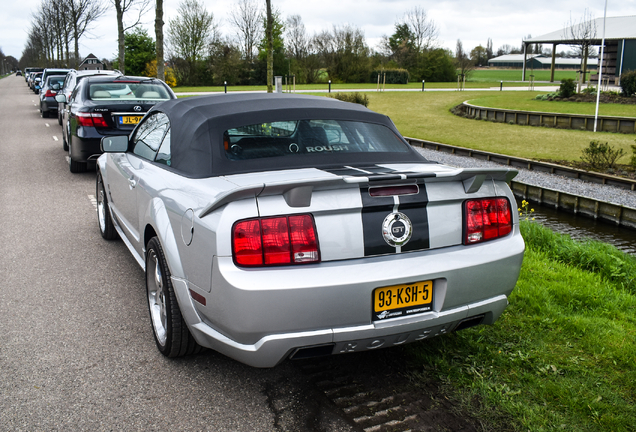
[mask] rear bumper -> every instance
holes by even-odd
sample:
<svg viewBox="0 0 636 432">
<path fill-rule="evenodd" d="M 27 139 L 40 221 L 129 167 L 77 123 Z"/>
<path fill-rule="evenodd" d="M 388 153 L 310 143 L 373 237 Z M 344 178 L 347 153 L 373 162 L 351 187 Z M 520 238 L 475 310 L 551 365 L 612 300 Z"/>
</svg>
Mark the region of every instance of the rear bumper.
<svg viewBox="0 0 636 432">
<path fill-rule="evenodd" d="M 524 244 L 516 226 L 514 235 L 504 239 L 470 247 L 456 247 L 392 256 L 329 263 L 301 268 L 248 271 L 236 268 L 229 258 L 217 258 L 214 263 L 212 289 L 207 293 L 182 279 L 173 278 L 173 283 L 183 315 L 195 339 L 201 344 L 249 365 L 257 367 L 272 367 L 302 348 L 330 344 L 332 354 L 370 350 L 417 341 L 453 331 L 462 320 L 483 314 L 482 324 L 493 324 L 508 305 L 508 296 L 516 284 L 524 252 Z M 431 312 L 372 322 L 372 292 L 376 287 L 433 279 L 433 306 Z M 206 307 L 192 300 L 189 289 L 208 297 Z"/>
<path fill-rule="evenodd" d="M 72 136 L 72 139 L 70 148 L 71 156 L 75 162 L 85 162 L 91 159 L 95 159 L 102 154 L 100 146 L 102 135 L 96 132 L 94 128 L 80 127 L 77 130 L 77 134 Z"/>
</svg>

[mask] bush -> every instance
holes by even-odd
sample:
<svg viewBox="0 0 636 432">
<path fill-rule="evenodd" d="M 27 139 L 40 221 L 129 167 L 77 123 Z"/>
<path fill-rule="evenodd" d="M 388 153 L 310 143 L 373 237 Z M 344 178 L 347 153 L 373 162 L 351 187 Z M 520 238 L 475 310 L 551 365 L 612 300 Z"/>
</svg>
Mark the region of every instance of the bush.
<svg viewBox="0 0 636 432">
<path fill-rule="evenodd" d="M 334 98 L 341 101 L 360 104 L 367 107 L 369 103 L 368 95 L 357 92 L 353 93 L 340 93 L 330 94 L 329 97 Z"/>
<path fill-rule="evenodd" d="M 561 81 L 559 92 L 560 97 L 567 98 L 572 97 L 570 96 L 574 95 L 576 89 L 576 85 L 574 79 L 565 79 Z"/>
<path fill-rule="evenodd" d="M 623 73 L 620 77 L 620 85 L 624 96 L 630 97 L 636 93 L 636 71 L 632 70 Z"/>
<path fill-rule="evenodd" d="M 378 79 L 378 75 L 380 75 L 380 82 L 381 84 L 385 81 L 381 74 L 386 74 L 386 84 L 408 84 L 409 80 L 409 74 L 408 70 L 404 69 L 387 69 L 385 70 L 375 70 L 371 72 L 370 79 L 372 83 L 377 83 Z"/>
<path fill-rule="evenodd" d="M 596 87 L 590 86 L 587 87 L 580 92 L 583 94 L 587 94 L 585 95 L 593 94 L 597 94 L 597 90 Z"/>
<path fill-rule="evenodd" d="M 624 155 L 623 149 L 615 149 L 607 143 L 603 143 L 599 141 L 591 141 L 588 148 L 584 149 L 581 159 L 592 167 L 596 169 L 604 170 L 610 168 L 615 168 L 616 162 L 618 159 Z"/>
</svg>

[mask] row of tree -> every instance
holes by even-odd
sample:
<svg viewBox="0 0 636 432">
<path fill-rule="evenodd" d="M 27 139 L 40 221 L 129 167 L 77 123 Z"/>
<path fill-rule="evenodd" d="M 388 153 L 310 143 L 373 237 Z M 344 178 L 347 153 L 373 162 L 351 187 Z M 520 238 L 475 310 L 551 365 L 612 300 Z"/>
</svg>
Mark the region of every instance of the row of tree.
<svg viewBox="0 0 636 432">
<path fill-rule="evenodd" d="M 12 56 L 6 56 L 0 47 L 0 75 L 3 75 L 18 69 L 19 61 Z"/>
<path fill-rule="evenodd" d="M 268 73 L 268 52 L 271 53 L 271 75 L 294 76 L 296 83 L 337 82 L 369 82 L 389 71 L 399 70 L 399 78 L 414 81 L 455 81 L 458 68 L 461 74 L 474 66 L 485 66 L 491 57 L 524 51 L 505 44 L 494 53 L 492 39 L 466 53 L 458 39 L 455 53 L 439 47 L 438 28 L 421 7 L 414 7 L 395 23 L 394 34 L 384 37 L 376 50 L 370 48 L 361 29 L 351 25 L 337 25 L 310 36 L 298 14 L 285 18 L 275 10 L 264 8 L 261 0 L 236 0 L 228 20 L 235 32 L 221 35 L 216 17 L 198 0 L 182 0 L 178 7 L 177 15 L 167 23 L 164 44 L 163 0 L 155 0 L 155 40 L 138 25 L 153 5 L 152 0 L 109 0 L 116 12 L 118 28 L 118 58 L 112 62 L 115 68 L 132 75 L 155 73 L 159 77 L 165 78 L 164 66 L 169 65 L 179 85 L 219 85 L 225 82 L 231 85 L 272 83 Z M 80 63 L 79 42 L 91 26 L 108 9 L 101 0 L 41 0 L 40 6 L 34 15 L 27 42 L 20 62 L 21 66 L 60 66 L 75 67 Z M 271 48 L 268 49 L 267 29 L 271 32 Z M 537 52 L 542 52 L 542 46 L 533 46 Z"/>
</svg>

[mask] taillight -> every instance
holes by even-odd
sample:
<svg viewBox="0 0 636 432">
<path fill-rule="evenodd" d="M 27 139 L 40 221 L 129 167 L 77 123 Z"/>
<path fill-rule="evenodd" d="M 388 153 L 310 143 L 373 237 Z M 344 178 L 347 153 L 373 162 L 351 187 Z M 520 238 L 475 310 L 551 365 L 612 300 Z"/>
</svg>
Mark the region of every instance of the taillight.
<svg viewBox="0 0 636 432">
<path fill-rule="evenodd" d="M 472 244 L 494 239 L 504 236 L 510 233 L 512 229 L 512 216 L 510 204 L 507 198 L 484 198 L 464 201 L 464 244 Z"/>
<path fill-rule="evenodd" d="M 251 219 L 238 222 L 234 225 L 232 233 L 233 257 L 236 264 L 240 266 L 267 266 L 297 264 L 319 262 L 320 257 L 314 221 L 311 215 L 306 214 L 266 218 Z"/>
<path fill-rule="evenodd" d="M 77 112 L 77 121 L 79 126 L 94 127 L 109 127 L 105 120 L 105 119 L 101 113 L 97 113 Z"/>
<path fill-rule="evenodd" d="M 55 92 L 50 89 L 48 89 L 45 94 L 45 97 L 52 97 L 56 96 L 57 92 Z"/>
</svg>

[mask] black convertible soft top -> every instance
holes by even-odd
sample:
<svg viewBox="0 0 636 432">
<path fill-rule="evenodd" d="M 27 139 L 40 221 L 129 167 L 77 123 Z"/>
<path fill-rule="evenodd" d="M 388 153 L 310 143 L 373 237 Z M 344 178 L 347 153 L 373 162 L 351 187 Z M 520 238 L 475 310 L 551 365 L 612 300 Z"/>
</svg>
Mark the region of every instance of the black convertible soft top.
<svg viewBox="0 0 636 432">
<path fill-rule="evenodd" d="M 229 129 L 248 125 L 278 121 L 307 120 L 317 119 L 358 121 L 383 125 L 391 129 L 397 136 L 401 136 L 390 119 L 384 115 L 376 113 L 358 104 L 347 103 L 324 97 L 282 94 L 218 94 L 165 101 L 154 106 L 149 113 L 158 111 L 167 114 L 171 127 L 171 168 L 189 177 L 198 178 L 241 173 L 308 167 L 361 166 L 377 163 L 427 162 L 404 141 L 407 150 L 403 152 L 380 153 L 330 154 L 316 155 L 309 158 L 305 155 L 297 155 L 238 161 L 229 160 L 226 156 L 223 144 L 223 133 Z"/>
</svg>

